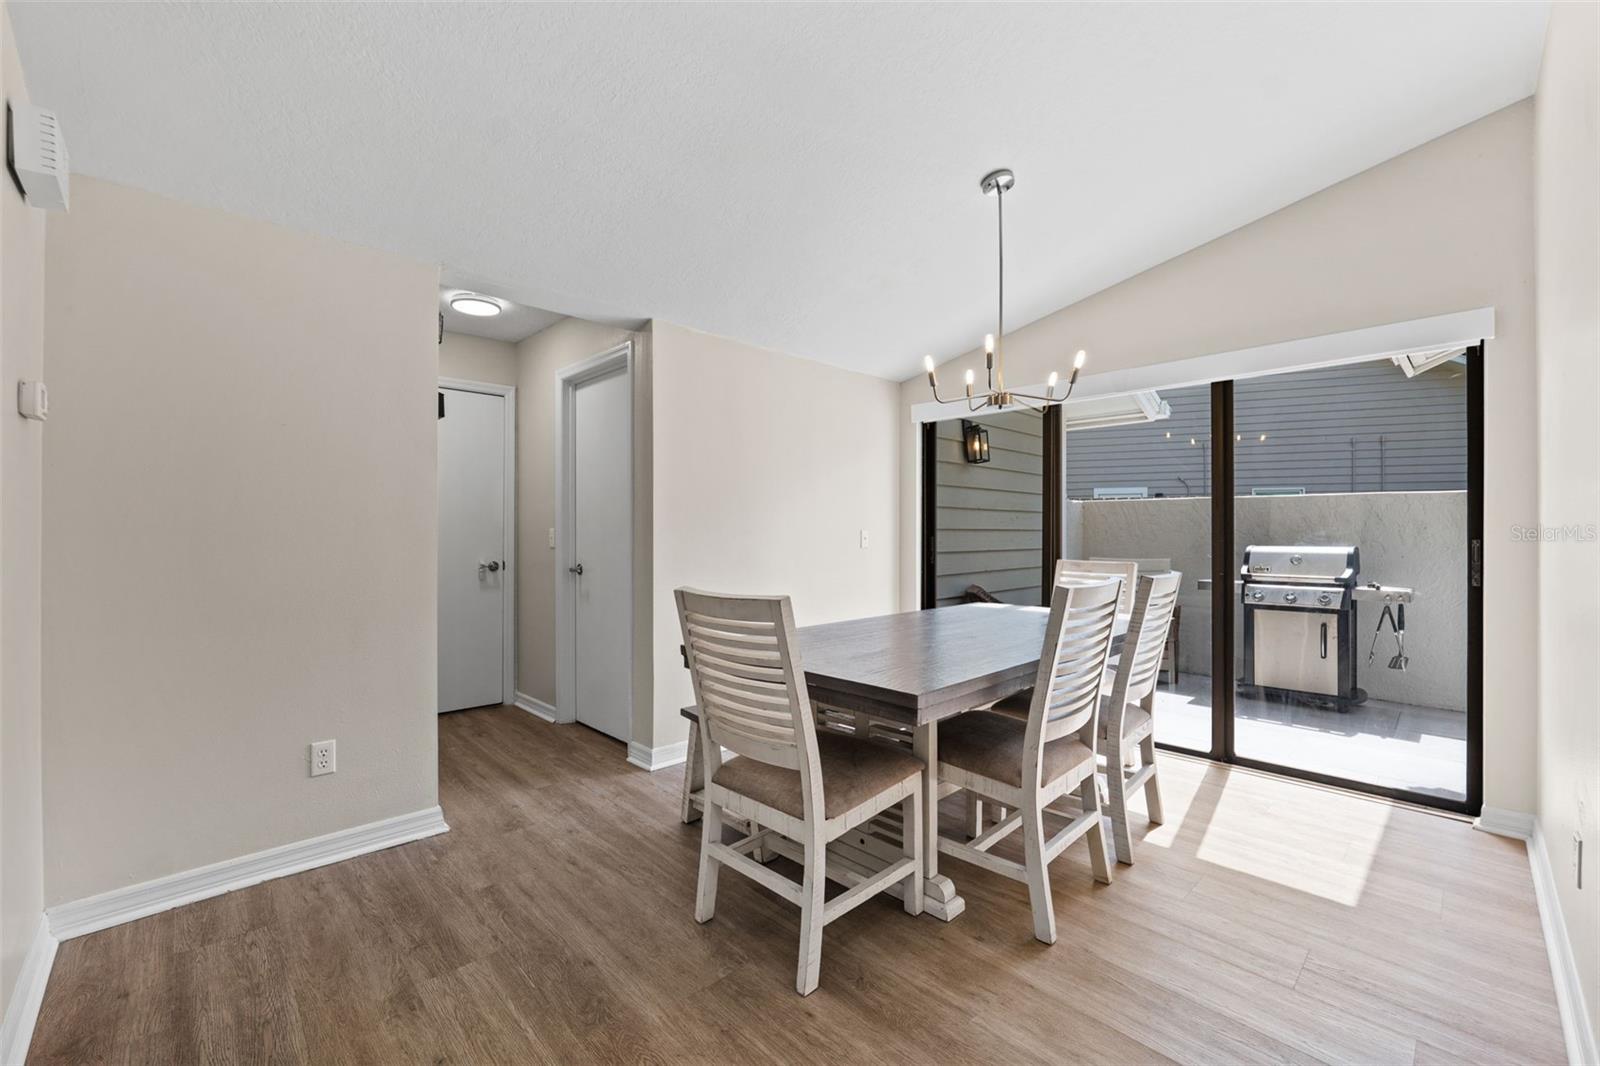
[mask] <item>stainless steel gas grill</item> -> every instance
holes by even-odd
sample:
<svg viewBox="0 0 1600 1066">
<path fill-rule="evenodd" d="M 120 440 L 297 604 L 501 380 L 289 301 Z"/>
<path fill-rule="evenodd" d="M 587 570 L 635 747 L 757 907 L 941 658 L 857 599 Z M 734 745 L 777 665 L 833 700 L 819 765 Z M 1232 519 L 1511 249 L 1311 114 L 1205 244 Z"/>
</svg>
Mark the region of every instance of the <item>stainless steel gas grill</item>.
<svg viewBox="0 0 1600 1066">
<path fill-rule="evenodd" d="M 1358 548 L 1351 546 L 1251 546 L 1246 549 L 1241 574 L 1241 601 L 1243 608 L 1243 669 L 1239 687 L 1333 703 L 1341 713 L 1366 699 L 1366 692 L 1357 686 L 1356 652 Z"/>
</svg>

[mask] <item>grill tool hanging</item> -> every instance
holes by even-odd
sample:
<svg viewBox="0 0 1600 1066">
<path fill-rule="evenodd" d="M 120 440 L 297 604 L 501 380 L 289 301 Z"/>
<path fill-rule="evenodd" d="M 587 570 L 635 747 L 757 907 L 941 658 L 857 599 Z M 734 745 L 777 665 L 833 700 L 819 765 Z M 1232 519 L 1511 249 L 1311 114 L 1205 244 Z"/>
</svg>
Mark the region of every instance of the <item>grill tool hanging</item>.
<svg viewBox="0 0 1600 1066">
<path fill-rule="evenodd" d="M 1405 613 L 1405 603 L 1392 605 L 1385 602 L 1377 624 L 1369 651 L 1367 663 L 1370 667 L 1375 657 L 1375 649 L 1382 632 L 1385 620 L 1387 620 L 1396 639 L 1396 653 L 1388 661 L 1388 668 L 1404 672 L 1407 668 L 1409 659 L 1404 653 Z"/>
</svg>

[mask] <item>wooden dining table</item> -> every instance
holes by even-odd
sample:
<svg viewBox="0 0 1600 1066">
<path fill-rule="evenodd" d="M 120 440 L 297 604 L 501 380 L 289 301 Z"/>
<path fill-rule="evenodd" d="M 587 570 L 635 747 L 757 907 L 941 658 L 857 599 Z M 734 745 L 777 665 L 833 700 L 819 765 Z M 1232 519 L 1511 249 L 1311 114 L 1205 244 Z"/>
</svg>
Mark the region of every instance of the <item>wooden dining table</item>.
<svg viewBox="0 0 1600 1066">
<path fill-rule="evenodd" d="M 938 775 L 938 722 L 1029 688 L 1034 682 L 1049 616 L 1048 608 L 975 603 L 813 625 L 797 629 L 800 657 L 812 703 L 827 720 L 853 714 L 858 734 L 910 735 L 913 752 L 927 765 L 924 801 L 924 911 L 948 922 L 960 915 L 966 906 L 949 877 L 939 873 L 936 814 L 941 793 Z M 870 823 L 837 842 L 841 870 L 851 881 L 880 861 L 898 860 L 897 825 Z M 1116 619 L 1115 642 L 1126 630 L 1130 616 L 1121 613 Z M 830 850 L 830 877 L 835 858 Z"/>
</svg>

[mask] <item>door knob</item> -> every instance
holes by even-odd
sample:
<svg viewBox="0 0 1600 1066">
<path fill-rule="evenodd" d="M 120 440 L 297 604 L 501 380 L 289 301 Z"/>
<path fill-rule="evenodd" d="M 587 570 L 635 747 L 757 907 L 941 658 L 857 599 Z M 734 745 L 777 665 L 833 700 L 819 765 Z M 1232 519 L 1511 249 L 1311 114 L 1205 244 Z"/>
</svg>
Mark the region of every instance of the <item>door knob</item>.
<svg viewBox="0 0 1600 1066">
<path fill-rule="evenodd" d="M 569 572 L 579 576 L 583 574 L 584 570 L 583 565 L 580 563 L 573 566 L 569 567 Z"/>
<path fill-rule="evenodd" d="M 478 569 L 481 573 L 485 571 L 491 572 L 496 572 L 500 570 L 502 564 L 498 561 L 491 561 L 486 563 L 482 562 L 478 563 Z"/>
</svg>

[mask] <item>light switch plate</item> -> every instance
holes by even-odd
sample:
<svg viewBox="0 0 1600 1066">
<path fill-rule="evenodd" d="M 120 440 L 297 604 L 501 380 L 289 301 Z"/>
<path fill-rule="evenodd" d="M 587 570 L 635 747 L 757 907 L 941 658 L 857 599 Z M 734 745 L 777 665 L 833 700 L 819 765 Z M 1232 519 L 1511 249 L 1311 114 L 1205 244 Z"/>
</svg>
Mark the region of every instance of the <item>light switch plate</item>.
<svg viewBox="0 0 1600 1066">
<path fill-rule="evenodd" d="M 48 414 L 48 392 L 44 383 L 35 381 L 18 381 L 18 410 L 22 417 L 32 420 L 45 421 Z"/>
</svg>

